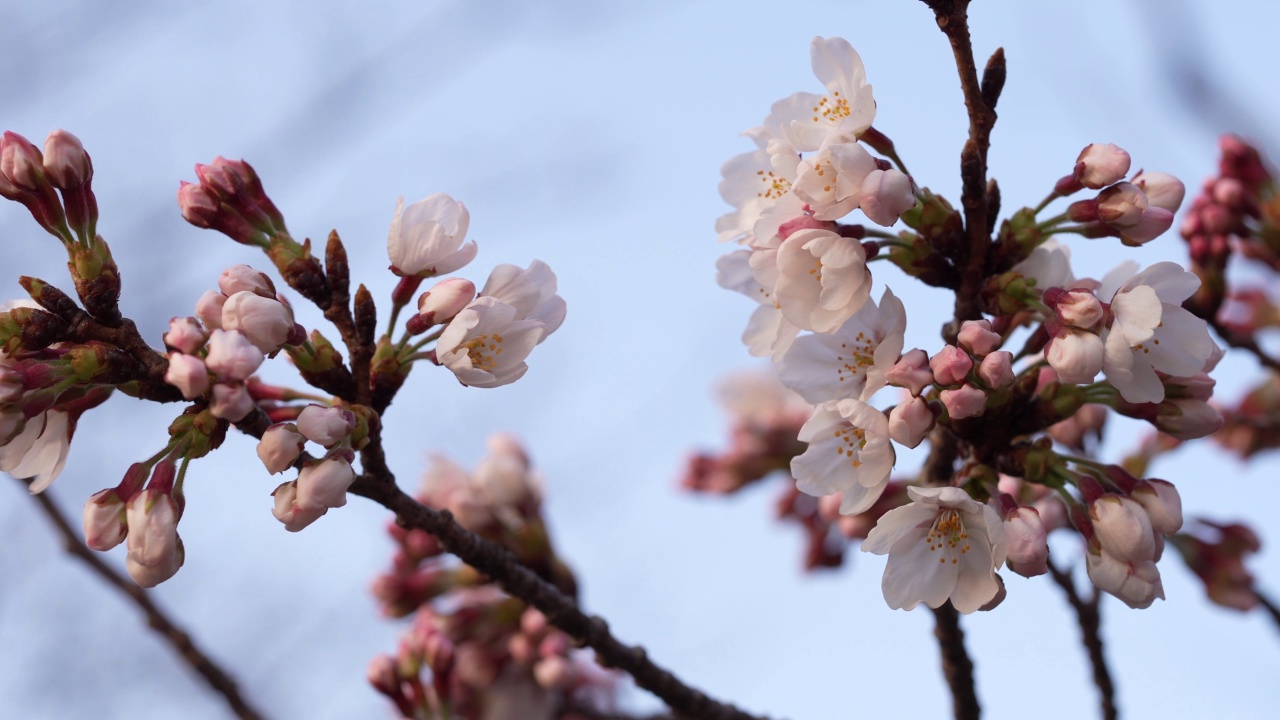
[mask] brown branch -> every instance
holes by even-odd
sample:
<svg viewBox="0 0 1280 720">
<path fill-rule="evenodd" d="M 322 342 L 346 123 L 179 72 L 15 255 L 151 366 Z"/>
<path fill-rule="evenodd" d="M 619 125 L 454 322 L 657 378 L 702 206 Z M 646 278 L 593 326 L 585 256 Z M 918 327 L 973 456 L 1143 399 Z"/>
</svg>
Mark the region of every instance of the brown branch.
<svg viewBox="0 0 1280 720">
<path fill-rule="evenodd" d="M 1232 331 L 1215 317 L 1205 318 L 1217 334 L 1230 346 L 1251 353 L 1258 361 L 1262 365 L 1274 372 L 1280 373 L 1280 359 L 1274 357 L 1268 353 L 1257 343 L 1256 339 L 1250 336 L 1242 336 Z"/>
<path fill-rule="evenodd" d="M 1005 67 L 1003 52 L 999 50 L 992 58 L 981 81 L 975 63 L 967 21 L 968 0 L 922 0 L 934 11 L 937 24 L 951 43 L 970 123 L 969 136 L 961 153 L 962 205 L 969 245 L 958 264 L 962 269 L 955 304 L 955 323 L 947 330 L 948 340 L 953 340 L 962 321 L 981 318 L 979 296 L 986 273 L 987 252 L 991 245 L 986 174 L 990 134 L 996 120 L 994 103 L 1004 85 Z"/>
<path fill-rule="evenodd" d="M 680 716 L 713 720 L 759 720 L 729 704 L 722 703 L 685 684 L 669 671 L 651 661 L 642 647 L 625 645 L 611 634 L 604 619 L 584 613 L 570 597 L 520 563 L 506 547 L 482 538 L 459 525 L 447 510 L 436 510 L 422 505 L 399 489 L 391 475 L 373 476 L 367 473 L 357 479 L 350 492 L 370 499 L 393 511 L 402 527 L 425 530 L 437 539 L 444 548 L 497 583 L 508 593 L 541 611 L 551 623 L 584 645 L 594 649 L 601 663 L 629 673 L 639 686 L 655 694 Z"/>
<path fill-rule="evenodd" d="M 1093 672 L 1093 680 L 1099 691 L 1101 712 L 1103 720 L 1117 720 L 1118 712 L 1115 702 L 1115 687 L 1105 659 L 1100 633 L 1099 594 L 1095 591 L 1091 599 L 1085 600 L 1081 598 L 1069 573 L 1062 571 L 1051 562 L 1047 565 L 1052 578 L 1063 590 L 1069 603 L 1076 614 L 1082 637 Z"/>
<path fill-rule="evenodd" d="M 101 579 L 118 590 L 143 612 L 150 628 L 175 650 L 185 663 L 201 677 L 211 689 L 222 696 L 238 718 L 245 720 L 260 720 L 264 717 L 241 695 L 233 678 L 214 661 L 197 647 L 189 635 L 174 623 L 151 599 L 147 592 L 104 562 L 98 555 L 83 544 L 79 535 L 50 497 L 49 491 L 31 496 L 47 517 L 61 539 L 64 550 L 83 562 Z"/>
<path fill-rule="evenodd" d="M 1267 596 L 1255 588 L 1253 591 L 1259 605 L 1268 613 L 1272 620 L 1276 623 L 1277 627 L 1280 627 L 1280 608 Z"/>
<path fill-rule="evenodd" d="M 976 694 L 974 679 L 974 667 L 964 644 L 964 634 L 959 622 L 959 614 L 949 602 L 933 610 L 936 619 L 935 635 L 938 640 L 941 652 L 942 668 L 953 698 L 953 712 L 956 720 L 977 720 L 982 713 Z"/>
</svg>

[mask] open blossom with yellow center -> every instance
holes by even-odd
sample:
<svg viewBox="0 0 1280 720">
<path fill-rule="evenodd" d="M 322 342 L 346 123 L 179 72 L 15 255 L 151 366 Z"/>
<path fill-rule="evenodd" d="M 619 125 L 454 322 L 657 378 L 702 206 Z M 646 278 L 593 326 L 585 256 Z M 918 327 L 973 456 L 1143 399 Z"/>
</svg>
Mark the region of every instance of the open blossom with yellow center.
<svg viewBox="0 0 1280 720">
<path fill-rule="evenodd" d="M 776 256 L 777 281 L 774 290 L 774 297 L 784 317 L 798 327 L 821 333 L 833 333 L 863 307 L 870 295 L 871 275 L 866 264 L 866 254 L 860 242 L 825 229 L 803 229 L 792 234 L 780 244 Z M 763 281 L 761 272 L 757 271 L 755 276 Z M 756 263 L 753 256 L 753 270 Z"/>
<path fill-rule="evenodd" d="M 774 104 L 765 124 L 800 152 L 816 151 L 831 135 L 838 135 L 851 142 L 872 125 L 875 114 L 875 104 L 862 61 L 850 44 L 844 39 L 815 37 L 811 43 L 811 63 L 815 75 L 826 87 L 827 93 L 822 95 L 805 92 L 797 93 Z"/>
<path fill-rule="evenodd" d="M 936 609 L 949 599 L 958 612 L 970 614 L 995 598 L 1000 586 L 994 571 L 1003 565 L 1007 551 L 1003 524 L 993 508 L 973 500 L 963 489 L 952 487 L 923 488 L 909 487 L 910 504 L 891 510 L 883 516 L 862 544 L 862 551 L 889 555 L 881 587 L 890 608 L 911 610 L 921 602 Z"/>
<path fill-rule="evenodd" d="M 438 362 L 453 371 L 462 384 L 477 387 L 495 387 L 511 383 L 520 378 L 528 369 L 524 360 L 546 334 L 546 326 L 541 320 L 521 318 L 516 309 L 491 297 L 479 297 L 451 321 L 442 334 L 436 348 Z"/>
<path fill-rule="evenodd" d="M 805 452 L 792 460 L 791 470 L 800 491 L 813 496 L 842 495 L 840 510 L 842 514 L 855 514 L 865 511 L 879 498 L 886 486 L 896 457 L 888 433 L 888 420 L 882 412 L 856 399 L 846 399 L 820 406 L 800 430 L 798 439 L 809 444 Z"/>
<path fill-rule="evenodd" d="M 780 380 L 810 403 L 816 404 L 849 398 L 867 400 L 886 384 L 886 373 L 898 360 L 903 347 L 906 319 L 903 304 L 887 287 L 878 306 L 871 300 L 833 334 L 809 334 L 797 338 L 779 359 L 777 367 Z"/>
</svg>

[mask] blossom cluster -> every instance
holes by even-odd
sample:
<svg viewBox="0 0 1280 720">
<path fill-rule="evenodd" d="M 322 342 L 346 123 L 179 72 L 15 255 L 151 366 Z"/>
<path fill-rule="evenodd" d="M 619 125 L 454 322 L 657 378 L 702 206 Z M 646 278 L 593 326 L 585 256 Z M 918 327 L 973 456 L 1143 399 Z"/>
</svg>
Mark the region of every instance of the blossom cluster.
<svg viewBox="0 0 1280 720">
<path fill-rule="evenodd" d="M 961 213 L 908 175 L 891 139 L 872 126 L 877 108 L 858 53 L 840 38 L 814 38 L 810 50 L 813 69 L 827 94 L 799 93 L 775 103 L 764 124 L 745 133 L 758 148 L 725 162 L 720 193 L 734 209 L 716 222 L 720 239 L 744 246 L 718 261 L 718 283 L 758 301 L 742 340 L 753 355 L 770 357 L 780 382 L 813 407 L 800 428 L 780 417 L 734 425 L 734 447 L 726 456 L 695 458 L 683 484 L 694 489 L 732 491 L 778 467 L 789 470 L 799 492 L 822 499 L 807 513 L 790 498 L 782 505 L 810 531 L 809 566 L 827 565 L 832 534 L 862 540 L 863 551 L 889 555 L 882 586 L 890 607 L 938 606 L 949 600 L 962 613 L 993 606 L 1002 598 L 1001 567 L 1029 576 L 1047 573 L 1047 531 L 1069 524 L 1046 524 L 1034 503 L 1056 496 L 1055 517 L 1067 518 L 1086 541 L 1089 576 L 1101 588 L 1140 608 L 1163 595 L 1156 566 L 1164 541 L 1182 525 L 1177 491 L 1164 480 L 1125 479 L 1119 468 L 1056 451 L 1054 438 L 1076 441 L 1105 408 L 1137 418 L 1178 439 L 1203 438 L 1220 428 L 1224 418 L 1209 401 L 1215 383 L 1208 375 L 1222 355 L 1204 320 L 1183 307 L 1201 285 L 1200 277 L 1174 263 L 1124 264 L 1098 279 L 1076 277 L 1064 237 L 1117 238 L 1126 245 L 1140 246 L 1170 229 L 1185 192 L 1182 183 L 1167 173 L 1131 170 L 1131 156 L 1117 145 L 1089 144 L 1038 206 L 1023 208 L 1002 223 L 983 262 L 974 267 Z M 923 283 L 959 292 L 977 287 L 976 313 L 958 317 L 939 350 L 903 349 L 907 315 L 903 301 L 887 287 L 873 300 L 871 263 L 884 259 Z M 905 485 L 891 479 L 899 445 L 914 449 L 926 439 L 957 445 L 965 464 Z M 1043 213 L 1054 201 L 1088 190 L 1093 193 L 1053 217 Z M 901 400 L 885 408 L 875 400 L 888 385 L 899 389 Z M 772 434 L 789 432 L 803 445 L 793 449 Z M 1042 492 L 1008 492 L 1001 478 Z M 871 223 L 849 223 L 856 209 Z M 900 223 L 907 228 L 895 234 L 879 229 Z M 832 512 L 842 515 L 866 519 L 844 524 Z M 961 277 L 981 272 L 975 285 Z M 1145 501 L 1153 487 L 1160 503 Z"/>
<path fill-rule="evenodd" d="M 412 624 L 402 637 L 395 655 L 379 655 L 369 665 L 370 684 L 393 701 L 404 717 L 511 718 L 545 719 L 567 717 L 572 709 L 611 710 L 616 679 L 574 649 L 570 637 L 550 626 L 543 614 L 502 593 L 492 582 L 467 566 L 451 561 L 434 537 L 422 531 L 392 524 L 387 529 L 398 544 L 390 570 L 376 579 L 372 589 L 387 617 L 413 616 Z M 523 564 L 573 595 L 577 587 L 572 573 L 554 551 L 541 510 L 541 487 L 522 446 L 511 436 L 495 435 L 489 439 L 489 452 L 471 472 L 443 456 L 432 456 L 418 499 L 425 504 L 450 510 L 463 526 L 512 550 Z"/>
</svg>

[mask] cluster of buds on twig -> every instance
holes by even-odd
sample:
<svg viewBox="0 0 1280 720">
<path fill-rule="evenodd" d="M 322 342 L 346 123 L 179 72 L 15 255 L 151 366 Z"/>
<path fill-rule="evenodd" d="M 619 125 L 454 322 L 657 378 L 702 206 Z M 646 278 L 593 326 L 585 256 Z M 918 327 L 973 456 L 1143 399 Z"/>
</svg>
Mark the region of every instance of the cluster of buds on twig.
<svg viewBox="0 0 1280 720">
<path fill-rule="evenodd" d="M 506 595 L 475 570 L 451 561 L 431 535 L 392 524 L 388 530 L 398 544 L 390 571 L 376 579 L 372 589 L 388 617 L 415 616 L 395 656 L 378 656 L 370 664 L 369 677 L 374 687 L 392 700 L 405 718 L 559 718 L 576 706 L 602 710 L 611 705 L 614 679 L 575 650 L 569 637 L 551 627 L 541 613 Z M 511 436 L 492 436 L 488 454 L 471 473 L 442 456 L 435 456 L 424 478 L 420 501 L 449 511 L 467 528 L 510 549 L 522 563 L 571 594 L 576 590 L 573 575 L 554 553 L 541 510 L 540 485 L 521 446 Z"/>
</svg>

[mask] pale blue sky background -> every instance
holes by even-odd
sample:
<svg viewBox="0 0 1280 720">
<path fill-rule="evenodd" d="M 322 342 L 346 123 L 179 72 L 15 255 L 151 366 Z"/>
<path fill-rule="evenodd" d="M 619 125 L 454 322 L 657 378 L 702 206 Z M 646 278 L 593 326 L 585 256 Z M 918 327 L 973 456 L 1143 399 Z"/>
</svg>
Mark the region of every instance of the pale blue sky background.
<svg viewBox="0 0 1280 720">
<path fill-rule="evenodd" d="M 752 364 L 737 340 L 752 303 L 714 286 L 714 218 L 725 210 L 716 192 L 721 162 L 752 147 L 736 133 L 760 122 L 774 99 L 818 87 L 807 62 L 812 35 L 843 35 L 861 52 L 879 105 L 876 126 L 894 138 L 919 183 L 955 198 L 965 119 L 948 45 L 920 2 L 333 2 L 301 6 L 251 2 L 23 3 L 4 1 L 0 124 L 38 141 L 57 126 L 78 134 L 94 157 L 102 231 L 122 263 L 125 309 L 156 343 L 170 315 L 185 314 L 225 265 L 264 259 L 178 217 L 176 184 L 219 153 L 253 163 L 295 234 L 320 238 L 336 226 L 348 243 L 354 274 L 384 300 L 392 285 L 383 242 L 395 201 L 445 190 L 468 205 L 481 255 L 465 274 L 480 282 L 494 264 L 544 259 L 556 270 L 570 310 L 565 326 L 535 352 L 524 380 L 496 391 L 460 388 L 446 371 L 417 371 L 387 417 L 392 468 L 412 488 L 428 450 L 473 464 L 489 431 L 512 430 L 524 438 L 547 481 L 549 518 L 560 550 L 580 575 L 586 607 L 607 617 L 614 631 L 710 694 L 779 718 L 944 717 L 949 709 L 927 613 L 889 611 L 878 589 L 884 559 L 856 554 L 844 571 L 812 577 L 799 572 L 800 536 L 769 519 L 774 487 L 727 499 L 682 496 L 673 483 L 688 450 L 723 446 L 726 425 L 709 392 L 722 372 Z M 1009 210 L 1038 201 L 1089 141 L 1120 143 L 1140 167 L 1176 173 L 1193 189 L 1214 166 L 1218 133 L 1242 129 L 1277 151 L 1273 44 L 1280 5 L 1264 2 L 976 2 L 971 15 L 978 56 L 1004 45 L 1010 69 L 990 158 Z M 384 704 L 362 679 L 369 657 L 392 649 L 402 625 L 379 620 L 366 587 L 390 556 L 383 510 L 358 498 L 299 535 L 286 534 L 269 513 L 272 487 L 247 438 L 232 436 L 218 454 L 193 466 L 182 527 L 187 566 L 156 595 L 210 651 L 236 672 L 246 693 L 275 717 L 382 717 Z M 0 499 L 0 717 L 222 718 L 227 713 L 145 628 L 134 611 L 63 555 L 15 482 L 2 482 Z M 1280 637 L 1265 618 L 1209 607 L 1198 584 L 1171 555 L 1161 566 L 1169 600 L 1139 613 L 1105 601 L 1105 637 L 1126 718 L 1275 717 Z M 998 611 L 965 619 L 988 717 L 1089 718 L 1096 703 L 1071 617 L 1055 585 L 1006 574 L 1010 597 Z M 129 463 L 159 447 L 175 408 L 146 407 L 122 397 L 85 418 L 55 496 L 76 515 L 88 494 L 115 483 Z M 1186 450 L 1155 469 L 1179 487 L 1189 512 L 1254 520 L 1269 544 L 1280 536 L 1270 505 L 1277 467 L 1271 457 L 1248 466 L 1206 450 Z M 15 204 L 0 207 L 5 276 L 36 275 L 70 289 L 60 248 Z M 908 305 L 908 345 L 934 349 L 947 301 L 877 266 L 876 284 L 889 283 Z M 1184 259 L 1181 242 L 1169 235 L 1140 250 L 1076 243 L 1077 272 L 1100 275 L 1121 259 Z M 1258 375 L 1253 362 L 1228 359 L 1217 372 L 1226 399 Z M 1265 586 L 1280 593 L 1280 556 L 1269 545 L 1252 565 Z M 1201 73 L 1200 95 L 1179 93 L 1178 76 Z M 1112 446 L 1117 453 L 1135 439 L 1131 423 Z M 901 454 L 898 469 L 911 472 L 919 455 Z"/>
</svg>

